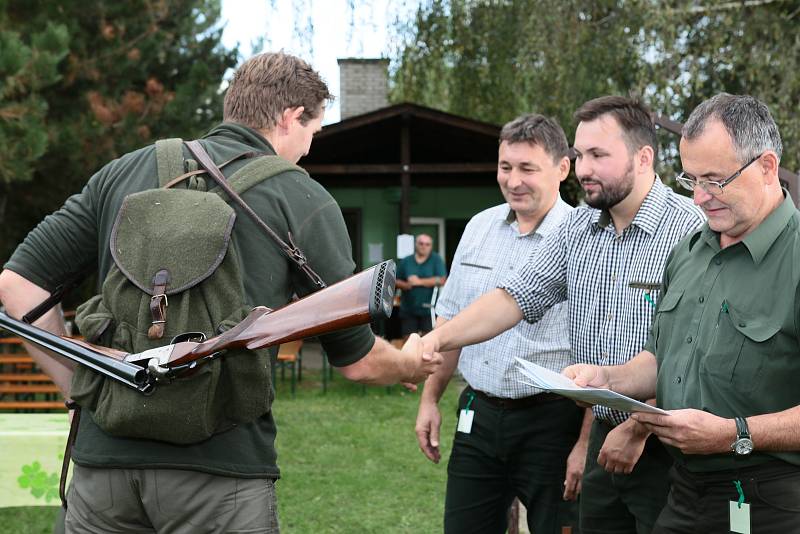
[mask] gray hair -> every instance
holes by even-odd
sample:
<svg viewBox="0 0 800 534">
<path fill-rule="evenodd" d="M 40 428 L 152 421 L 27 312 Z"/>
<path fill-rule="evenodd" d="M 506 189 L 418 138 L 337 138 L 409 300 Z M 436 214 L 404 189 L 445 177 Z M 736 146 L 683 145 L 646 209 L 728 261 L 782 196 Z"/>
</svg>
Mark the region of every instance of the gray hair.
<svg viewBox="0 0 800 534">
<path fill-rule="evenodd" d="M 720 120 L 730 136 L 738 159 L 743 164 L 768 150 L 774 151 L 780 160 L 782 153 L 782 142 L 778 128 L 766 105 L 752 96 L 720 93 L 698 105 L 691 113 L 682 130 L 682 136 L 688 140 L 695 139 L 702 134 L 707 123 L 712 119 Z"/>
<path fill-rule="evenodd" d="M 539 114 L 526 114 L 516 118 L 503 126 L 499 137 L 500 142 L 505 141 L 510 144 L 525 142 L 540 146 L 556 163 L 569 154 L 569 145 L 564 132 L 560 125 L 553 119 Z"/>
</svg>

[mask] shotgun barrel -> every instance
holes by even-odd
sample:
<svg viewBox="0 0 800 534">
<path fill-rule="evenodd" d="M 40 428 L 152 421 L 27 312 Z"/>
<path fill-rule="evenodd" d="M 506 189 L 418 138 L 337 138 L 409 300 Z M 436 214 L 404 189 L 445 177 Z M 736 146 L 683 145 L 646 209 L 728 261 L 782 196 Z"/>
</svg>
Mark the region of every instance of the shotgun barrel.
<svg viewBox="0 0 800 534">
<path fill-rule="evenodd" d="M 51 333 L 10 317 L 6 313 L 0 312 L 0 327 L 30 342 L 37 347 L 50 354 L 54 354 L 90 368 L 98 372 L 121 382 L 128 386 L 143 392 L 149 391 L 152 387 L 147 371 L 141 367 L 112 357 L 92 349 L 86 344 L 79 344 L 72 340 Z"/>
</svg>

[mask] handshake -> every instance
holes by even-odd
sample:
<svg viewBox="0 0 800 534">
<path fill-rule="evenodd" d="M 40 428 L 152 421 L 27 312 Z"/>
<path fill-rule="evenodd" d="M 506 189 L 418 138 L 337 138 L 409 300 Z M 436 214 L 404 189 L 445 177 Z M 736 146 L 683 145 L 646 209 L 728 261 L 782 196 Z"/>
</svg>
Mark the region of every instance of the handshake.
<svg viewBox="0 0 800 534">
<path fill-rule="evenodd" d="M 410 391 L 416 391 L 418 383 L 422 382 L 430 375 L 437 371 L 443 363 L 443 359 L 440 353 L 433 350 L 433 346 L 429 340 L 430 333 L 422 338 L 416 333 L 410 335 L 401 350 L 406 356 L 405 362 L 406 370 L 401 379 L 403 386 Z"/>
</svg>

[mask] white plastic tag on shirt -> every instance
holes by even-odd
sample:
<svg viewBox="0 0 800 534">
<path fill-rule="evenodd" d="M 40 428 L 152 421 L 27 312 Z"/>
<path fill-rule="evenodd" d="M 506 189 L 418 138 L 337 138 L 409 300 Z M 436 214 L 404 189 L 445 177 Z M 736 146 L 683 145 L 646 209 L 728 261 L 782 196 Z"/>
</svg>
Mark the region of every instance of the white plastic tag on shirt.
<svg viewBox="0 0 800 534">
<path fill-rule="evenodd" d="M 751 534 L 750 513 L 750 505 L 747 503 L 742 503 L 740 508 L 737 501 L 729 501 L 730 517 L 730 531 L 735 533 L 746 534 Z"/>
<path fill-rule="evenodd" d="M 471 433 L 471 429 L 473 421 L 475 410 L 466 411 L 468 410 L 461 410 L 458 422 L 457 431 L 467 434 Z"/>
</svg>

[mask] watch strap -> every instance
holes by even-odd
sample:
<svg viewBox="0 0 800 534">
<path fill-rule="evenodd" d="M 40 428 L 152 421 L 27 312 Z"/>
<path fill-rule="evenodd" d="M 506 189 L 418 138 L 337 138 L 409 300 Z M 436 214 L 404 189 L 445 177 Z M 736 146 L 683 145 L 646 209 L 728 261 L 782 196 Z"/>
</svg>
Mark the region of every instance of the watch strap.
<svg viewBox="0 0 800 534">
<path fill-rule="evenodd" d="M 745 418 L 737 416 L 736 415 L 735 420 L 737 432 L 737 439 L 745 438 L 750 439 L 750 435 L 748 426 Z"/>
</svg>

